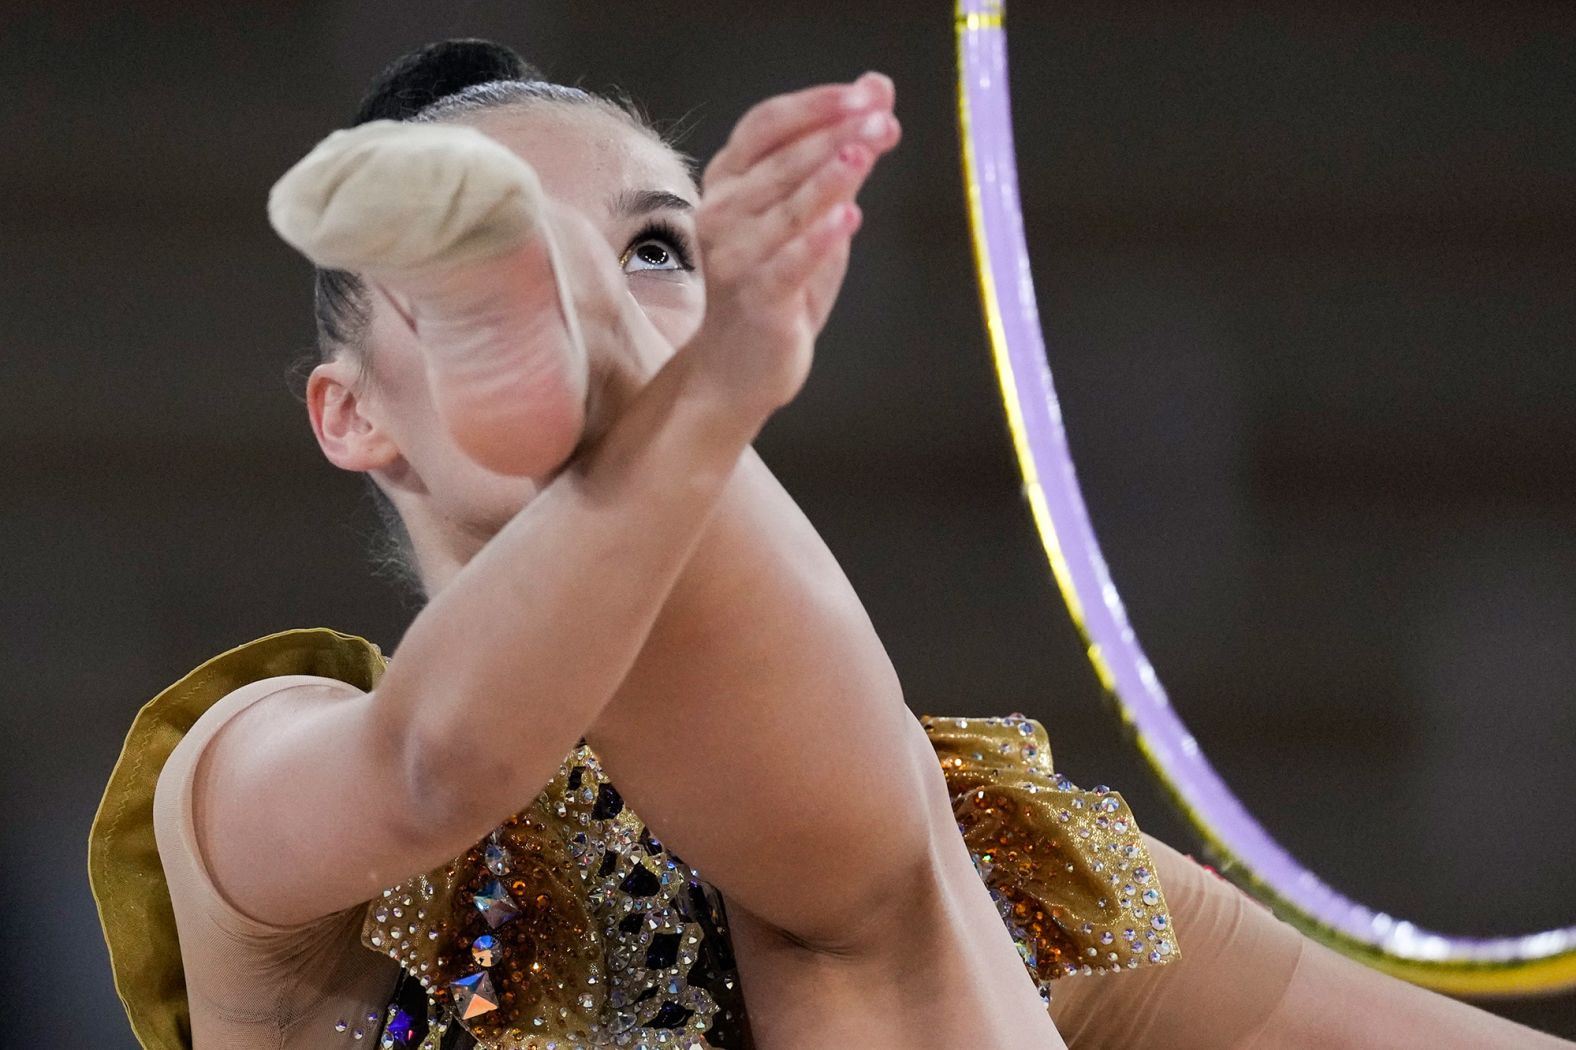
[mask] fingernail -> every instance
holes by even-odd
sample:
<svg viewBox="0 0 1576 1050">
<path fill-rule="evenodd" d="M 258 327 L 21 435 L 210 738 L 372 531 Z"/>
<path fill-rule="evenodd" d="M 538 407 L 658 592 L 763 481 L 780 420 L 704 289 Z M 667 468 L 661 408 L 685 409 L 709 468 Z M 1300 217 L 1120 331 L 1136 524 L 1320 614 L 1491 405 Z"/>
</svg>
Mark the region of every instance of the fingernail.
<svg viewBox="0 0 1576 1050">
<path fill-rule="evenodd" d="M 828 230 L 836 229 L 845 225 L 849 220 L 851 211 L 856 207 L 850 202 L 844 202 L 832 207 L 825 215 L 821 221 Z"/>
<path fill-rule="evenodd" d="M 845 164 L 852 167 L 864 167 L 872 153 L 867 148 L 853 143 L 845 145 L 838 150 L 838 158 Z"/>
<path fill-rule="evenodd" d="M 874 102 L 874 94 L 870 88 L 861 81 L 856 83 L 845 90 L 842 101 L 845 109 L 849 111 L 858 111 L 866 108 Z"/>
<path fill-rule="evenodd" d="M 859 125 L 859 135 L 866 139 L 877 140 L 883 137 L 887 131 L 889 118 L 885 112 L 875 112 L 866 117 Z"/>
<path fill-rule="evenodd" d="M 859 78 L 859 82 L 875 86 L 880 86 L 891 88 L 892 84 L 891 78 L 882 73 L 875 71 L 868 71 Z"/>
</svg>

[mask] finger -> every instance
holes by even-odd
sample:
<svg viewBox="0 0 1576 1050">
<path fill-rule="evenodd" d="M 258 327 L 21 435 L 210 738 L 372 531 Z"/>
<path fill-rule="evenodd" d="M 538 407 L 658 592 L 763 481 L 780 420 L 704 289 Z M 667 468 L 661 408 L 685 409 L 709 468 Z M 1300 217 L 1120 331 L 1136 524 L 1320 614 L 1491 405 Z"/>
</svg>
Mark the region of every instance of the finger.
<svg viewBox="0 0 1576 1050">
<path fill-rule="evenodd" d="M 880 74 L 868 73 L 851 84 L 823 85 L 772 98 L 756 105 L 739 120 L 727 143 L 708 165 L 702 181 L 706 186 L 716 179 L 739 175 L 749 169 L 758 159 L 784 143 L 820 126 L 848 115 L 876 108 L 890 108 L 894 93 L 890 79 Z"/>
<path fill-rule="evenodd" d="M 758 214 L 789 196 L 809 179 L 839 149 L 851 143 L 860 143 L 878 155 L 893 149 L 901 137 L 901 127 L 889 111 L 876 110 L 847 117 L 835 124 L 806 135 L 768 155 L 742 176 L 728 181 L 707 201 L 712 206 L 738 218 Z"/>
<path fill-rule="evenodd" d="M 706 209 L 698 225 L 709 274 L 719 277 L 748 273 L 765 264 L 789 242 L 799 236 L 835 204 L 852 200 L 869 174 L 875 158 L 871 150 L 858 143 L 849 143 L 828 159 L 786 199 L 762 215 L 737 217 Z M 723 239 L 712 235 L 719 230 L 727 230 L 729 235 Z"/>
<path fill-rule="evenodd" d="M 851 201 L 842 201 L 832 206 L 799 235 L 785 245 L 764 264 L 761 273 L 763 285 L 771 295 L 780 297 L 800 290 L 822 263 L 833 255 L 857 230 L 862 220 L 862 214 L 857 204 Z"/>
<path fill-rule="evenodd" d="M 782 246 L 799 235 L 837 203 L 851 201 L 870 173 L 876 159 L 873 151 L 858 143 L 850 143 L 841 148 L 785 200 L 775 207 L 751 220 L 748 227 L 752 252 L 757 260 L 763 260 L 781 250 Z"/>
</svg>

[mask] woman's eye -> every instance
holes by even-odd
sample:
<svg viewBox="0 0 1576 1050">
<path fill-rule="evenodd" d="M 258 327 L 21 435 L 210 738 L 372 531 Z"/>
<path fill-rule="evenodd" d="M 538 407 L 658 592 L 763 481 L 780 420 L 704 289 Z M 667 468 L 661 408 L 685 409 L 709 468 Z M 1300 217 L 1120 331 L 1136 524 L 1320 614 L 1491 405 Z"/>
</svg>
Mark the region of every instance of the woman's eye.
<svg viewBox="0 0 1576 1050">
<path fill-rule="evenodd" d="M 625 253 L 621 263 L 624 272 L 628 273 L 652 270 L 674 270 L 684 268 L 673 248 L 660 238 L 648 237 L 633 244 Z"/>
</svg>

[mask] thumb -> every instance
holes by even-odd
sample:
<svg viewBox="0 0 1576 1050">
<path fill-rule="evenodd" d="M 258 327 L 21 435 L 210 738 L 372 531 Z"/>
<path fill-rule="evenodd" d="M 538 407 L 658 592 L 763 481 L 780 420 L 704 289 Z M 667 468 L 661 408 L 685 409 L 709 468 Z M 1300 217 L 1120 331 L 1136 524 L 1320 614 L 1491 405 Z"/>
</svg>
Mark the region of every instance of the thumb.
<svg viewBox="0 0 1576 1050">
<path fill-rule="evenodd" d="M 838 297 L 846 274 L 850 256 L 851 242 L 846 240 L 830 251 L 812 275 L 806 286 L 808 313 L 812 329 L 817 335 L 822 330 Z"/>
</svg>

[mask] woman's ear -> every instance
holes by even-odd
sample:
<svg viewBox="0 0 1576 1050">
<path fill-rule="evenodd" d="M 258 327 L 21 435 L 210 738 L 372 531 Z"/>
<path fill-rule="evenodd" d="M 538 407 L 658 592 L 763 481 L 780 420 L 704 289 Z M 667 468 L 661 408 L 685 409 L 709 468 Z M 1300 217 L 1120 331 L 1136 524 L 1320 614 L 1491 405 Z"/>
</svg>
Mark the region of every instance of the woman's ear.
<svg viewBox="0 0 1576 1050">
<path fill-rule="evenodd" d="M 313 431 L 326 458 L 337 467 L 353 472 L 368 472 L 386 467 L 399 457 L 400 451 L 369 409 L 373 408 L 362 395 L 357 365 L 342 355 L 318 365 L 311 372 L 307 383 L 306 400 Z"/>
</svg>

